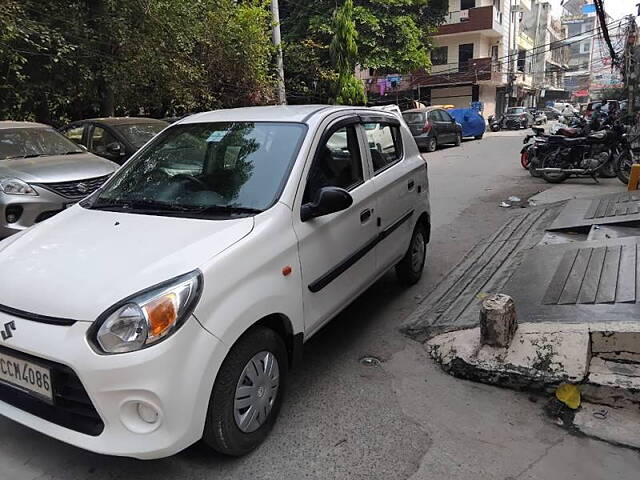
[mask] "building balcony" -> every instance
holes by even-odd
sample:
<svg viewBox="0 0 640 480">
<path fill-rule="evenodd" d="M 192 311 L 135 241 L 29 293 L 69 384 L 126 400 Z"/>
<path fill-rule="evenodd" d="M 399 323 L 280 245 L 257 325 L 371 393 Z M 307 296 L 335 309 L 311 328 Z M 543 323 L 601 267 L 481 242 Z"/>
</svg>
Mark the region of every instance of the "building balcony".
<svg viewBox="0 0 640 480">
<path fill-rule="evenodd" d="M 434 66 L 433 68 L 440 70 L 429 73 L 424 72 L 422 73 L 418 72 L 412 75 L 411 80 L 413 86 L 426 86 L 447 85 L 475 83 L 502 83 L 504 74 L 501 70 L 500 64 L 493 64 L 491 57 L 471 59 L 470 61 L 456 64 Z"/>
<path fill-rule="evenodd" d="M 501 11 L 492 6 L 483 6 L 465 10 L 450 12 L 446 18 L 444 24 L 440 25 L 435 36 L 456 34 L 481 31 L 489 36 L 496 37 L 502 37 L 508 27 L 508 15 L 504 15 Z"/>
</svg>

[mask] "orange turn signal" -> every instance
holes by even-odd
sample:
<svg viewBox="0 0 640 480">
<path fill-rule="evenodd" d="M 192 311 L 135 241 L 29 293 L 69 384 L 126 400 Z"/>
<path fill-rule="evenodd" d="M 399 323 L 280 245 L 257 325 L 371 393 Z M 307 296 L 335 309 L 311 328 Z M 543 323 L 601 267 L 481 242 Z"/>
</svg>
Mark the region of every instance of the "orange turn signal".
<svg viewBox="0 0 640 480">
<path fill-rule="evenodd" d="M 147 315 L 149 327 L 149 337 L 156 337 L 161 336 L 168 332 L 175 322 L 177 318 L 177 311 L 176 307 L 177 299 L 175 294 L 171 293 L 153 300 L 143 307 Z"/>
<path fill-rule="evenodd" d="M 282 268 L 282 272 L 283 276 L 287 276 L 291 274 L 292 273 L 292 269 L 290 266 L 286 266 Z"/>
</svg>

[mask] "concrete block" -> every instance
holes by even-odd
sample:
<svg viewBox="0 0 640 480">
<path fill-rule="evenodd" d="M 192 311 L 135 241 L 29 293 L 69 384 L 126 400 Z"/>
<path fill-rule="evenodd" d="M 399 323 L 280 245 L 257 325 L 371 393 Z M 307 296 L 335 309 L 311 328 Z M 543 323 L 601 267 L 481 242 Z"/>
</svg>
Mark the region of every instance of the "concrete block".
<svg viewBox="0 0 640 480">
<path fill-rule="evenodd" d="M 628 446 L 634 448 L 640 448 L 640 430 L 637 425 L 640 425 L 640 412 L 636 409 L 631 409 L 627 408 L 621 409 L 602 407 L 604 406 L 588 403 L 583 403 L 580 409 L 577 411 L 573 421 L 573 426 L 583 433 L 588 436 L 597 438 L 615 444 Z"/>
<path fill-rule="evenodd" d="M 594 355 L 602 353 L 625 352 L 640 355 L 640 332 L 593 331 L 591 335 L 592 344 L 591 348 Z"/>
<path fill-rule="evenodd" d="M 482 303 L 480 315 L 481 344 L 497 347 L 504 348 L 509 346 L 517 327 L 517 323 L 515 305 L 513 299 L 507 295 L 501 294 L 493 294 L 486 298 Z"/>
</svg>

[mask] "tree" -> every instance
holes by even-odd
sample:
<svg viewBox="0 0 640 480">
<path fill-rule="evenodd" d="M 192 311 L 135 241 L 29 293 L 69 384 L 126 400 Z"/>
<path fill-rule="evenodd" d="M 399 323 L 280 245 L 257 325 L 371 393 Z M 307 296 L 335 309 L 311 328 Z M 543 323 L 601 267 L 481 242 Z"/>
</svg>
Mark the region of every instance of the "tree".
<svg viewBox="0 0 640 480">
<path fill-rule="evenodd" d="M 333 25 L 335 33 L 330 45 L 330 55 L 337 74 L 334 87 L 335 102 L 341 104 L 354 104 L 361 105 L 366 103 L 366 95 L 361 81 L 355 77 L 355 70 L 358 48 L 356 43 L 357 33 L 353 19 L 353 0 L 345 0 L 344 4 L 334 12 Z"/>
<path fill-rule="evenodd" d="M 67 0 L 63 12 L 57 0 L 3 0 L 3 13 L 0 17 L 0 118 L 33 119 L 58 125 L 72 119 L 117 114 L 165 116 L 233 106 L 269 103 L 273 96 L 272 46 L 270 38 L 271 18 L 267 0 L 202 0 L 191 2 L 180 0 Z"/>
<path fill-rule="evenodd" d="M 360 68 L 372 68 L 377 74 L 403 73 L 430 68 L 430 51 L 432 47 L 432 35 L 448 11 L 448 0 L 353 0 L 353 18 L 358 35 L 356 39 L 357 50 L 356 63 Z M 335 32 L 331 13 L 336 0 L 315 0 L 311 2 L 301 2 L 297 0 L 281 0 L 281 13 L 285 61 L 285 76 L 288 99 L 291 103 L 314 101 L 326 101 L 333 96 L 333 87 L 337 73 L 333 65 L 328 49 Z"/>
</svg>

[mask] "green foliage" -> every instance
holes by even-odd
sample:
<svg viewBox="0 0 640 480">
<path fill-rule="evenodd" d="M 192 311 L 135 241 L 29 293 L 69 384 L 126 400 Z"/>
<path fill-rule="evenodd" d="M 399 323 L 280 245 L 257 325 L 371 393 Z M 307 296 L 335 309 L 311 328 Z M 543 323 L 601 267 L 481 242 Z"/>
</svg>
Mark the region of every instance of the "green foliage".
<svg viewBox="0 0 640 480">
<path fill-rule="evenodd" d="M 355 23 L 357 52 L 355 63 L 362 68 L 373 68 L 378 74 L 402 73 L 420 69 L 430 69 L 431 36 L 448 11 L 448 0 L 353 0 L 353 19 Z M 300 2 L 296 0 L 281 0 L 281 12 L 283 36 L 285 40 L 285 76 L 290 101 L 306 101 L 310 99 L 324 101 L 332 97 L 332 83 L 326 80 L 337 75 L 326 47 L 331 43 L 334 33 L 333 19 L 330 13 L 335 6 L 335 0 L 315 0 L 311 2 Z M 308 85 L 308 78 L 318 79 L 314 85 Z"/>
<path fill-rule="evenodd" d="M 366 104 L 366 96 L 362 82 L 355 77 L 355 69 L 358 51 L 356 40 L 358 36 L 353 18 L 353 0 L 345 0 L 343 6 L 336 9 L 333 18 L 333 28 L 335 32 L 330 44 L 329 51 L 333 66 L 337 72 L 337 76 L 334 86 L 335 102 L 341 104 Z"/>
<path fill-rule="evenodd" d="M 56 0 L 3 0 L 3 13 L 0 17 L 0 118 L 34 119 L 58 125 L 72 119 L 99 115 L 120 114 L 164 116 L 225 107 L 268 103 L 273 98 L 274 76 L 272 69 L 271 18 L 267 0 L 246 0 L 240 3 L 231 0 L 68 0 L 63 10 Z"/>
</svg>

